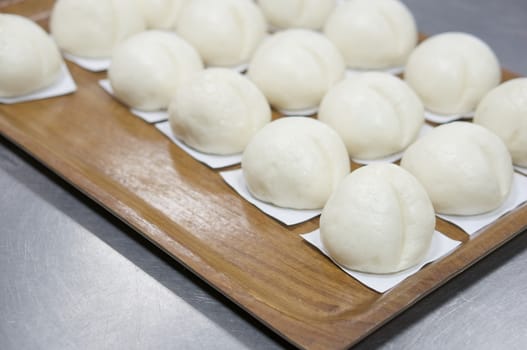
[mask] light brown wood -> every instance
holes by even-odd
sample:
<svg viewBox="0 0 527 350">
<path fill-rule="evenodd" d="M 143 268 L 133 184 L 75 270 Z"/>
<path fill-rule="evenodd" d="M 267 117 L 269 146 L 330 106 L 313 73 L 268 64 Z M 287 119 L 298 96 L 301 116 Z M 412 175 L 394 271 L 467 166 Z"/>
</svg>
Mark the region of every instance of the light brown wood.
<svg viewBox="0 0 527 350">
<path fill-rule="evenodd" d="M 68 65 L 80 89 L 75 94 L 57 98 L 0 107 L 0 132 L 33 156 L 139 232 L 273 330 L 297 346 L 312 349 L 340 349 L 349 347 L 450 279 L 512 238 L 527 227 L 527 206 L 519 208 L 471 239 L 456 227 L 438 220 L 438 230 L 464 242 L 454 253 L 428 266 L 387 293 L 376 293 L 351 278 L 299 237 L 300 233 L 308 232 L 318 227 L 318 218 L 289 228 L 268 217 L 242 199 L 222 181 L 219 174 L 191 158 L 150 125 L 131 115 L 126 108 L 109 97 L 96 83 L 106 75 L 87 72 L 72 64 Z M 2 11 L 32 15 L 30 4 L 41 3 L 35 0 L 0 7 Z M 515 75 L 505 71 L 506 79 Z"/>
<path fill-rule="evenodd" d="M 55 1 L 53 0 L 33 0 L 29 1 L 23 0 L 0 0 L 0 13 L 13 13 L 21 15 L 26 16 L 42 24 L 46 24 L 44 27 L 47 25 L 46 21 L 49 16 L 52 7 Z"/>
</svg>

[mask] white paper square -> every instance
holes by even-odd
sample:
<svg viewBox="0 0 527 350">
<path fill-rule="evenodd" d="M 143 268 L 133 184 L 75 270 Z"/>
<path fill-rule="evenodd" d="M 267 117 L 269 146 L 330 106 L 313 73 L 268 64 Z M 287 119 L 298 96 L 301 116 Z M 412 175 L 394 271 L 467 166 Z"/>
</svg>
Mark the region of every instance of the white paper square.
<svg viewBox="0 0 527 350">
<path fill-rule="evenodd" d="M 130 108 L 130 112 L 136 116 L 142 119 L 148 123 L 155 123 L 167 120 L 168 118 L 168 110 L 150 111 L 142 111 L 134 108 Z M 101 87 L 109 94 L 113 97 L 116 98 L 113 93 L 113 89 L 109 80 L 107 79 L 103 79 L 98 82 Z"/>
<path fill-rule="evenodd" d="M 241 163 L 242 154 L 226 155 L 215 155 L 203 153 L 196 150 L 188 146 L 178 139 L 173 135 L 172 130 L 168 121 L 155 124 L 155 127 L 166 136 L 173 142 L 191 156 L 195 159 L 201 162 L 214 169 L 221 168 Z"/>
<path fill-rule="evenodd" d="M 297 117 L 303 117 L 315 115 L 318 111 L 318 106 L 316 107 L 303 109 L 295 110 L 279 109 L 278 112 L 282 115 L 292 117 L 296 116 Z"/>
<path fill-rule="evenodd" d="M 369 159 L 364 159 L 352 158 L 352 160 L 356 163 L 365 165 L 377 163 L 392 163 L 397 161 L 401 159 L 403 154 L 404 154 L 404 150 L 402 151 L 382 158 L 374 159 L 367 160 Z M 433 129 L 434 128 L 430 125 L 425 123 L 419 132 L 418 138 L 420 138 Z"/>
<path fill-rule="evenodd" d="M 527 175 L 527 167 L 515 166 L 514 167 L 514 168 L 516 171 L 525 175 Z"/>
<path fill-rule="evenodd" d="M 321 214 L 321 209 L 311 210 L 302 210 L 283 208 L 261 201 L 252 196 L 247 187 L 243 174 L 242 169 L 235 170 L 220 172 L 220 174 L 226 183 L 236 191 L 241 196 L 266 214 L 287 225 L 294 225 L 308 220 Z"/>
<path fill-rule="evenodd" d="M 465 120 L 472 119 L 474 115 L 474 112 L 469 112 L 465 114 L 440 115 L 430 111 L 426 110 L 425 111 L 425 119 L 428 121 L 433 122 L 439 124 L 444 124 L 455 121 L 460 120 Z"/>
<path fill-rule="evenodd" d="M 398 66 L 400 67 L 392 67 L 384 69 L 361 69 L 347 68 L 346 71 L 346 77 L 351 77 L 355 76 L 359 74 L 370 72 L 378 72 L 385 73 L 393 75 L 398 75 L 403 73 L 406 67 L 402 66 Z"/>
<path fill-rule="evenodd" d="M 527 177 L 516 173 L 514 173 L 511 189 L 509 195 L 503 205 L 491 212 L 479 215 L 465 216 L 446 215 L 438 214 L 437 216 L 449 222 L 450 222 L 464 230 L 467 234 L 471 235 L 495 221 L 500 217 L 527 201 Z"/>
<path fill-rule="evenodd" d="M 43 99 L 65 95 L 72 93 L 76 91 L 77 87 L 66 65 L 67 64 L 63 64 L 60 75 L 57 79 L 53 84 L 49 86 L 34 92 L 24 95 L 12 97 L 0 97 L 0 103 L 7 104 L 13 104 L 17 103 L 30 101 Z"/>
<path fill-rule="evenodd" d="M 247 71 L 249 67 L 249 63 L 245 62 L 247 63 L 242 63 L 238 65 L 229 68 L 232 70 L 241 74 L 243 74 Z M 226 68 L 224 67 L 218 67 L 221 68 Z M 213 68 L 215 67 L 211 67 L 209 68 Z"/>
<path fill-rule="evenodd" d="M 89 71 L 94 72 L 99 72 L 106 71 L 110 66 L 111 62 L 111 58 L 93 58 L 81 57 L 67 53 L 63 52 L 63 56 L 68 60 Z"/>
<path fill-rule="evenodd" d="M 461 242 L 453 240 L 439 232 L 435 231 L 433 235 L 429 250 L 423 261 L 416 266 L 397 273 L 387 274 L 373 274 L 354 271 L 341 266 L 332 260 L 335 264 L 345 272 L 373 290 L 383 293 L 392 288 L 407 278 L 416 273 L 424 266 L 448 254 L 461 244 Z M 325 255 L 331 259 L 324 247 L 321 241 L 320 234 L 320 229 L 313 232 L 301 235 L 301 237 L 317 248 Z"/>
</svg>

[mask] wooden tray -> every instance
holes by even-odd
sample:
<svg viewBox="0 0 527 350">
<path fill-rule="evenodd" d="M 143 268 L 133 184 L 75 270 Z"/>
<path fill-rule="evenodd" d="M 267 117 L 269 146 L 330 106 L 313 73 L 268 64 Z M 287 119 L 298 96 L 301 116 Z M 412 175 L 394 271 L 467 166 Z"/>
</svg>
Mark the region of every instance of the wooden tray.
<svg viewBox="0 0 527 350">
<path fill-rule="evenodd" d="M 453 238 L 464 242 L 454 253 L 426 267 L 385 294 L 374 292 L 347 275 L 300 238 L 298 234 L 308 232 L 318 227 L 318 219 L 289 228 L 268 217 L 242 199 L 222 181 L 219 174 L 191 158 L 150 125 L 132 116 L 126 108 L 109 97 L 96 83 L 106 75 L 87 72 L 72 64 L 68 65 L 79 87 L 78 92 L 69 96 L 14 105 L 0 105 L 0 133 L 15 143 L 143 235 L 255 317 L 286 339 L 299 347 L 317 349 L 339 349 L 351 346 L 432 291 L 512 238 L 527 227 L 527 206 L 520 207 L 471 239 L 455 227 L 438 219 L 438 229 Z M 45 26 L 48 11 L 53 1 L 0 1 L 0 10 L 32 16 Z M 504 72 L 505 78 L 515 77 L 512 73 Z"/>
</svg>

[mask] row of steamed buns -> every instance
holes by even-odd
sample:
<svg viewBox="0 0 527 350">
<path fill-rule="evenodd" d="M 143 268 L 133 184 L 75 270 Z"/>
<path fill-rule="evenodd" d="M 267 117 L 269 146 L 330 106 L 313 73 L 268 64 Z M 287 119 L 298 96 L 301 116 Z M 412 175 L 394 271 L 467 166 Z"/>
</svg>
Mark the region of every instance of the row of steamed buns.
<svg viewBox="0 0 527 350">
<path fill-rule="evenodd" d="M 370 273 L 394 273 L 419 264 L 427 254 L 435 231 L 436 213 L 462 216 L 483 214 L 499 208 L 512 193 L 513 171 L 511 155 L 502 139 L 483 126 L 468 122 L 455 122 L 436 127 L 414 142 L 404 151 L 400 166 L 389 163 L 373 163 L 350 172 L 349 156 L 345 143 L 336 130 L 324 123 L 309 117 L 284 117 L 267 124 L 252 137 L 243 154 L 242 171 L 249 192 L 256 198 L 280 207 L 299 209 L 323 208 L 320 220 L 320 236 L 325 249 L 334 261 L 349 269 Z M 523 131 L 523 143 L 526 143 L 527 100 L 524 98 L 521 112 L 503 96 L 519 81 L 511 81 L 492 91 L 485 103 L 491 113 L 497 112 L 498 118 L 490 117 L 500 124 L 499 115 L 513 109 L 515 115 L 523 120 L 524 130 L 513 129 L 516 138 Z M 522 79 L 524 97 L 527 79 Z"/>
<path fill-rule="evenodd" d="M 459 33 L 447 33 L 431 38 L 415 48 L 418 36 L 414 18 L 405 5 L 396 0 L 348 0 L 337 5 L 333 0 L 316 1 L 306 0 L 272 1 L 260 0 L 257 4 L 249 0 L 135 0 L 131 1 L 109 0 L 98 1 L 97 6 L 86 0 L 58 0 L 52 10 L 50 25 L 52 36 L 63 52 L 82 57 L 111 58 L 115 61 L 110 70 L 110 78 L 119 98 L 132 107 L 144 110 L 166 109 L 179 84 L 205 65 L 209 67 L 232 67 L 249 64 L 248 76 L 264 94 L 271 105 L 279 110 L 293 112 L 316 110 L 326 92 L 345 77 L 345 66 L 364 70 L 406 66 L 405 80 L 418 95 L 428 110 L 441 114 L 464 114 L 473 111 L 482 96 L 500 82 L 500 68 L 495 55 L 486 44 L 471 35 Z M 39 51 L 43 43 L 19 32 L 7 40 L 27 42 L 24 53 L 33 61 L 29 70 L 30 62 L 17 62 L 13 51 L 4 53 L 12 76 L 18 70 L 28 83 L 21 79 L 14 83 L 5 85 L 1 95 L 8 96 L 26 93 L 50 83 L 60 73 L 58 53 L 50 47 Z M 307 29 L 287 29 L 268 36 L 266 19 L 276 28 L 306 27 L 324 29 L 322 33 Z M 144 32 L 145 28 L 174 28 L 178 36 L 155 30 Z"/>
<path fill-rule="evenodd" d="M 318 32 L 296 29 L 277 32 L 260 44 L 251 59 L 247 77 L 228 69 L 203 69 L 205 54 L 181 37 L 168 32 L 152 30 L 136 34 L 115 45 L 109 77 L 117 97 L 132 107 L 147 110 L 169 108 L 170 122 L 175 135 L 194 148 L 207 153 L 224 154 L 243 152 L 242 168 L 249 190 L 255 197 L 279 206 L 300 209 L 324 207 L 321 222 L 322 239 L 331 256 L 343 266 L 362 271 L 381 273 L 397 271 L 416 264 L 428 250 L 435 223 L 434 212 L 461 215 L 479 214 L 497 208 L 509 194 L 512 178 L 511 153 L 516 164 L 527 166 L 527 80 L 518 79 L 496 87 L 500 79 L 499 66 L 494 54 L 482 41 L 465 34 L 444 34 L 427 40 L 411 53 L 406 68 L 406 82 L 384 73 L 367 73 L 344 79 L 345 57 L 332 41 Z M 40 68 L 27 69 L 22 74 L 28 79 L 47 81 L 54 67 L 61 66 L 60 54 L 46 34 L 28 20 L 2 14 L 0 27 L 14 26 L 12 47 L 18 54 L 39 49 Z M 418 132 L 423 124 L 423 102 L 428 109 L 446 113 L 464 113 L 476 109 L 475 121 L 493 131 L 471 123 L 454 123 L 436 128 L 417 141 Z M 406 149 L 400 167 L 388 164 L 367 166 L 350 173 L 349 157 L 376 158 Z M 318 121 L 310 118 L 282 118 L 272 123 L 269 103 L 279 109 L 296 110 L 320 106 Z M 221 11 L 204 7 L 198 12 L 201 19 L 193 34 L 202 37 L 209 13 L 218 32 L 222 26 Z M 353 7 L 370 9 L 385 3 L 404 9 L 400 3 L 388 0 L 364 1 L 351 0 L 338 8 Z M 1 84 L 0 93 L 24 85 L 24 79 L 16 79 L 17 69 L 0 68 L 0 73 L 11 77 L 10 84 Z M 226 11 L 235 17 L 235 34 L 246 33 L 244 25 L 254 23 L 236 11 Z M 69 17 L 71 34 L 77 24 L 91 17 L 74 16 L 85 5 L 77 0 Z M 248 0 L 215 1 L 213 6 L 229 3 L 231 9 L 258 8 Z M 119 18 L 119 23 L 129 23 L 120 12 L 92 6 L 88 8 L 102 16 L 108 13 Z M 55 28 L 63 1 L 59 0 L 54 9 L 51 28 L 55 39 L 60 43 Z M 36 61 L 24 62 L 23 54 L 5 61 L 13 67 L 31 66 Z M 384 47 L 384 41 L 369 38 L 369 47 Z M 93 37 L 76 33 L 78 44 Z M 216 41 L 213 45 L 229 49 L 229 42 Z M 104 32 L 104 23 L 90 26 Z M 389 35 L 398 32 L 391 25 Z M 117 9 L 120 1 L 110 1 Z M 191 4 L 211 2 L 195 0 Z M 401 64 L 392 62 L 385 66 Z"/>
<path fill-rule="evenodd" d="M 106 0 L 94 7 L 90 1 L 59 0 L 54 7 L 50 24 L 51 33 L 63 52 L 86 57 L 110 57 L 119 42 L 144 29 L 171 28 L 196 50 L 204 64 L 209 67 L 233 67 L 250 64 L 249 76 L 265 94 L 271 105 L 280 110 L 303 110 L 316 108 L 325 92 L 344 77 L 346 67 L 358 69 L 381 69 L 407 65 L 405 79 L 419 95 L 429 110 L 442 114 L 465 113 L 472 111 L 484 93 L 500 82 L 500 71 L 498 61 L 488 46 L 476 38 L 465 34 L 451 33 L 435 38 L 414 51 L 418 38 L 415 20 L 405 5 L 396 0 L 350 0 L 338 4 L 333 0 L 270 1 L 230 0 L 126 1 Z M 198 64 L 193 54 L 160 42 L 156 51 L 168 50 L 179 56 L 188 56 L 178 71 L 192 71 Z M 147 110 L 166 108 L 167 103 L 138 101 L 130 101 L 134 107 Z M 287 30 L 267 37 L 268 25 L 279 29 L 300 28 L 305 30 Z M 451 80 L 441 80 L 444 84 L 436 83 L 446 74 L 450 74 Z M 185 77 L 171 76 L 174 85 Z M 322 33 L 305 29 L 323 29 Z M 136 45 L 146 44 L 137 39 Z M 451 58 L 451 51 L 457 51 Z"/>
<path fill-rule="evenodd" d="M 53 35 L 62 49 L 69 53 L 81 56 L 99 58 L 110 57 L 115 45 L 131 35 L 147 29 L 157 29 L 174 30 L 198 50 L 208 66 L 234 66 L 248 62 L 270 27 L 275 30 L 298 28 L 322 30 L 342 52 L 348 65 L 360 68 L 379 68 L 402 65 L 417 42 L 417 34 L 415 22 L 409 10 L 398 1 L 350 1 L 337 7 L 338 0 L 259 0 L 255 3 L 251 1 L 227 0 L 115 0 L 99 1 L 95 7 L 89 0 L 58 0 L 53 10 L 50 26 Z M 377 48 L 372 41 L 381 40 L 383 45 Z"/>
</svg>

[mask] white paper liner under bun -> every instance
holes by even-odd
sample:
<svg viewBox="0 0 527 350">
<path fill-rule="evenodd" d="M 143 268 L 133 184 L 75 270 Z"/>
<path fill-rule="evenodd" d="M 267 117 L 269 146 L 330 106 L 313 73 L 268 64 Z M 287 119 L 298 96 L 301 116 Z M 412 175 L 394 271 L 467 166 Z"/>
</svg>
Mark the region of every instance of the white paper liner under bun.
<svg viewBox="0 0 527 350">
<path fill-rule="evenodd" d="M 107 70 L 110 66 L 111 62 L 111 58 L 92 58 L 82 57 L 63 52 L 63 55 L 65 59 L 74 63 L 84 69 L 93 72 L 102 72 Z"/>
<path fill-rule="evenodd" d="M 7 104 L 12 104 L 37 100 L 61 96 L 69 94 L 75 92 L 77 89 L 77 87 L 66 64 L 62 64 L 61 71 L 56 81 L 52 84 L 46 87 L 33 92 L 28 94 L 12 97 L 0 97 L 0 103 Z"/>
</svg>

